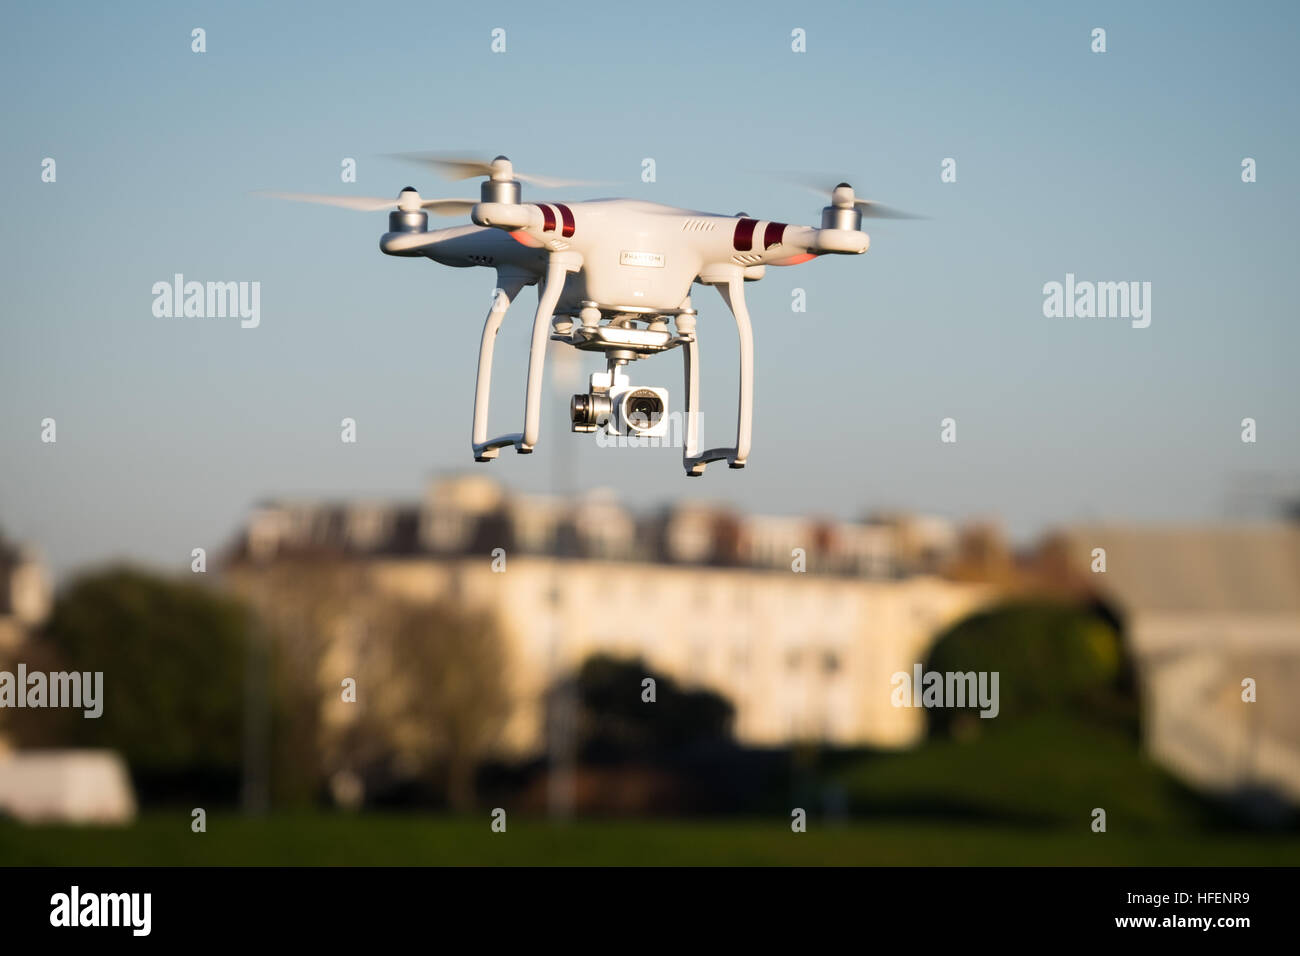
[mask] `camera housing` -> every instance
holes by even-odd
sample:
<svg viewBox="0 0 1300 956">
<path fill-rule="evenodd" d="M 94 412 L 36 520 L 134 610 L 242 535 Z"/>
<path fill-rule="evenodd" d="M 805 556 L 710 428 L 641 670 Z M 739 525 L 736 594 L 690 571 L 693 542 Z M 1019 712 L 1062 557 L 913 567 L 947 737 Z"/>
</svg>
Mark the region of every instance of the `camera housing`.
<svg viewBox="0 0 1300 956">
<path fill-rule="evenodd" d="M 662 438 L 668 434 L 668 391 L 664 388 L 632 385 L 620 368 L 609 372 L 595 372 L 591 376 L 589 393 L 573 395 L 570 406 L 572 430 L 576 432 L 593 432 L 603 426 L 607 435 L 646 438 Z"/>
<path fill-rule="evenodd" d="M 668 394 L 665 388 L 639 386 L 630 386 L 620 390 L 611 390 L 610 399 L 614 412 L 607 427 L 609 434 L 651 438 L 666 436 L 668 423 Z"/>
</svg>

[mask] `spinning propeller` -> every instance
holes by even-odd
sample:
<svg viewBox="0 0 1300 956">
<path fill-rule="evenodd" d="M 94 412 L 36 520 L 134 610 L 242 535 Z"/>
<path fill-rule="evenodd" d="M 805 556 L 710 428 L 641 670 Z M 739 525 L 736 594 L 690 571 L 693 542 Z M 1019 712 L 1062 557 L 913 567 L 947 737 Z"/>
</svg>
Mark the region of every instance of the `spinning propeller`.
<svg viewBox="0 0 1300 956">
<path fill-rule="evenodd" d="M 395 200 L 376 198 L 288 192 L 264 191 L 255 194 L 265 197 L 333 206 L 360 211 L 395 210 L 408 216 L 424 210 L 445 216 L 459 216 L 470 212 L 478 201 L 520 204 L 520 180 L 546 188 L 596 185 L 590 181 L 562 179 L 517 173 L 508 158 L 501 156 L 488 160 L 475 157 L 451 156 L 439 152 L 390 154 L 395 158 L 431 167 L 446 178 L 461 180 L 482 176 L 486 178 L 480 189 L 480 199 L 422 199 L 414 187 L 406 187 Z M 401 224 L 395 220 L 392 226 L 393 231 L 422 231 L 423 227 L 409 219 Z"/>
<path fill-rule="evenodd" d="M 454 180 L 460 180 L 483 176 L 497 182 L 516 180 L 545 188 L 564 188 L 597 185 L 602 184 L 594 181 L 564 179 L 527 174 L 516 171 L 508 158 L 500 155 L 490 160 L 486 160 L 479 157 L 454 156 L 439 152 L 391 153 L 394 158 L 431 167 L 445 177 Z"/>
<path fill-rule="evenodd" d="M 255 194 L 263 197 L 333 206 L 360 211 L 375 211 L 394 209 L 404 212 L 413 212 L 426 209 L 438 215 L 453 216 L 466 214 L 478 201 L 471 199 L 422 199 L 416 189 L 409 187 L 404 188 L 396 199 L 388 199 L 288 192 L 262 191 Z"/>
<path fill-rule="evenodd" d="M 832 188 L 827 188 L 823 183 L 835 177 L 802 173 L 779 172 L 769 174 L 810 191 L 821 197 L 830 199 L 832 207 L 838 209 L 856 209 L 864 218 L 887 219 L 927 219 L 928 217 L 914 214 L 870 200 L 856 198 L 852 187 L 847 182 L 841 181 Z"/>
<path fill-rule="evenodd" d="M 855 208 L 866 218 L 889 219 L 925 219 L 926 217 L 910 213 L 869 200 L 856 198 L 852 187 L 848 183 L 842 182 L 830 190 L 812 187 L 819 195 L 829 196 L 832 206 L 840 209 Z"/>
</svg>

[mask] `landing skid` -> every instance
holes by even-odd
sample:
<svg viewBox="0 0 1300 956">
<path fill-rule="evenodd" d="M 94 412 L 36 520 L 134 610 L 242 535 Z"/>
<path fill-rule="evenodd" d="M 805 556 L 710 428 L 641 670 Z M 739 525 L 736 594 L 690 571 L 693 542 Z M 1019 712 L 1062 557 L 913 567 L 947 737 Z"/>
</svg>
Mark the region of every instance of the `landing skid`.
<svg viewBox="0 0 1300 956">
<path fill-rule="evenodd" d="M 570 253 L 551 253 L 545 278 L 541 280 L 530 349 L 523 430 L 487 438 L 494 344 L 507 311 L 524 287 L 538 281 L 536 275 L 498 273 L 498 291 L 486 319 L 481 339 L 475 397 L 472 442 L 475 462 L 496 460 L 502 448 L 513 446 L 520 455 L 534 451 L 540 434 L 541 401 L 547 337 L 586 351 L 603 351 L 614 365 L 682 346 L 685 387 L 685 429 L 682 464 L 688 477 L 700 477 L 710 463 L 726 460 L 732 470 L 746 467 L 752 439 L 753 384 L 753 340 L 751 320 L 744 299 L 744 276 L 741 267 L 726 266 L 701 274 L 699 282 L 716 287 L 736 321 L 740 355 L 736 441 L 733 446 L 700 450 L 699 421 L 699 347 L 696 332 L 697 314 L 687 298 L 675 313 L 634 316 L 648 325 L 640 329 L 630 321 L 602 323 L 602 310 L 593 303 L 585 303 L 576 323 L 571 316 L 556 318 L 555 313 L 568 273 L 581 269 L 581 260 Z M 673 318 L 676 335 L 667 330 L 667 318 Z"/>
</svg>

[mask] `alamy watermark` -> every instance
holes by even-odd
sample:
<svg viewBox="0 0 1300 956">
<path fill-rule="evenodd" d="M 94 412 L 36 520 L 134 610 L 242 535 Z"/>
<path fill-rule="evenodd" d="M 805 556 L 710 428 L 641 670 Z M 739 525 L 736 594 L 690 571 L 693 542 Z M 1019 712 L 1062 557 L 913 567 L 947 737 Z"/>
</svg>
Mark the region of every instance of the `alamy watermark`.
<svg viewBox="0 0 1300 956">
<path fill-rule="evenodd" d="M 183 274 L 177 273 L 171 282 L 159 281 L 152 285 L 153 304 L 152 311 L 154 316 L 160 318 L 214 318 L 239 317 L 241 328 L 257 328 L 260 324 L 260 281 L 245 281 L 211 282 L 185 281 Z"/>
<path fill-rule="evenodd" d="M 1043 315 L 1049 318 L 1109 318 L 1130 319 L 1132 328 L 1147 328 L 1151 322 L 1152 283 L 1148 281 L 1105 281 L 1101 282 L 1077 281 L 1073 273 L 1066 273 L 1065 282 L 1049 281 L 1041 288 L 1044 296 Z"/>
<path fill-rule="evenodd" d="M 82 708 L 84 718 L 91 719 L 99 718 L 103 711 L 103 672 L 54 672 L 28 671 L 25 663 L 18 663 L 17 673 L 0 670 L 0 708 Z"/>
<path fill-rule="evenodd" d="M 672 410 L 653 422 L 640 413 L 633 412 L 629 421 L 637 428 L 649 428 L 657 424 L 664 424 L 663 435 L 609 434 L 604 425 L 597 427 L 595 434 L 597 446 L 603 448 L 682 448 L 686 446 L 687 424 L 687 412 Z M 704 413 L 696 412 L 696 436 L 703 433 Z"/>
<path fill-rule="evenodd" d="M 134 936 L 148 936 L 151 931 L 152 894 L 148 892 L 101 893 L 83 892 L 78 885 L 72 885 L 68 893 L 56 893 L 50 897 L 51 910 L 49 921 L 52 927 L 119 927 L 131 929 Z"/>
<path fill-rule="evenodd" d="M 922 707 L 927 709 L 980 707 L 980 718 L 995 718 L 1000 711 L 999 694 L 999 672 L 951 672 L 923 671 L 923 664 L 916 663 L 912 673 L 897 671 L 891 677 L 891 702 L 894 707 Z"/>
</svg>

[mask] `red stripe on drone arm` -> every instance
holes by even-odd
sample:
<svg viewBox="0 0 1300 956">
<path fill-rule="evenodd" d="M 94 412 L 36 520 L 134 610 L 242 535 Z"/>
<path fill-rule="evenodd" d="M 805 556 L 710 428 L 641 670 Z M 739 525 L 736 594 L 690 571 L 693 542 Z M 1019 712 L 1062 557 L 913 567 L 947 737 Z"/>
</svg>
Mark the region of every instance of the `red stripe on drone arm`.
<svg viewBox="0 0 1300 956">
<path fill-rule="evenodd" d="M 572 212 L 567 205 L 560 203 L 554 204 L 560 212 L 563 221 L 562 232 L 562 236 L 565 238 L 571 237 L 574 233 L 575 229 L 575 221 Z"/>
<path fill-rule="evenodd" d="M 786 223 L 769 222 L 765 229 L 764 236 L 764 248 L 765 250 L 775 245 L 779 245 L 783 240 L 784 232 L 786 227 Z"/>
<path fill-rule="evenodd" d="M 550 232 L 554 231 L 556 226 L 555 210 L 549 204 L 539 204 L 544 216 L 543 232 Z"/>
<path fill-rule="evenodd" d="M 753 246 L 753 235 L 758 221 L 746 218 L 737 221 L 733 238 L 733 247 L 738 251 L 750 251 Z"/>
</svg>

